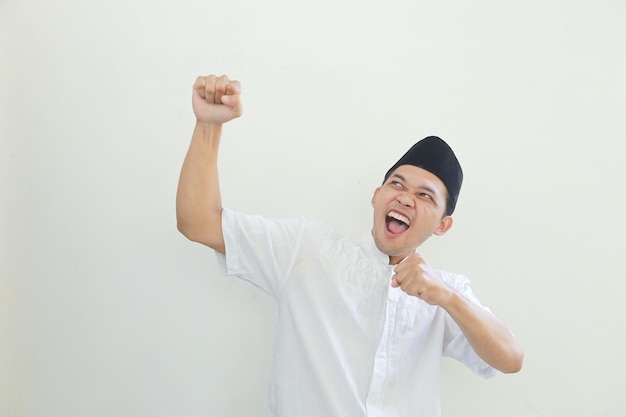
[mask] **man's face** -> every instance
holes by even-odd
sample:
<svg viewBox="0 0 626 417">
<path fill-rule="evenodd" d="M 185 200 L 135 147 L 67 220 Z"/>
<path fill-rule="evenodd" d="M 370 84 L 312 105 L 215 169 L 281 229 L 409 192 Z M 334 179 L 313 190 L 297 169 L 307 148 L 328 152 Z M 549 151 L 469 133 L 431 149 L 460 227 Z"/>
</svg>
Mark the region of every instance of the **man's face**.
<svg viewBox="0 0 626 417">
<path fill-rule="evenodd" d="M 411 253 L 432 235 L 443 235 L 452 225 L 452 218 L 444 215 L 447 196 L 447 189 L 441 180 L 433 174 L 421 168 L 410 165 L 402 165 L 393 172 L 381 187 L 377 188 L 372 199 L 372 205 L 374 209 L 374 222 L 372 232 L 376 245 L 382 252 L 390 256 L 390 264 L 396 264 Z"/>
</svg>

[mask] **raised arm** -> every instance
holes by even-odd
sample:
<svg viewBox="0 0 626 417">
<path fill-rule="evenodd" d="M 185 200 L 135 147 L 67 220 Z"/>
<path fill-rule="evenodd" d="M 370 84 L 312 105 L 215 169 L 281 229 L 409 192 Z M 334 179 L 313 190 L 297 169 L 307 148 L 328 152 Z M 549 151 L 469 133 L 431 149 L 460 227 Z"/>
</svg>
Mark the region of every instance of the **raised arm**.
<svg viewBox="0 0 626 417">
<path fill-rule="evenodd" d="M 240 98 L 241 89 L 239 81 L 232 81 L 226 76 L 209 75 L 197 78 L 193 87 L 192 102 L 196 123 L 191 142 L 180 173 L 176 201 L 177 226 L 179 231 L 190 240 L 204 244 L 224 254 L 225 250 L 221 221 L 222 206 L 217 167 L 217 157 L 223 124 L 242 115 L 242 106 Z"/>
</svg>

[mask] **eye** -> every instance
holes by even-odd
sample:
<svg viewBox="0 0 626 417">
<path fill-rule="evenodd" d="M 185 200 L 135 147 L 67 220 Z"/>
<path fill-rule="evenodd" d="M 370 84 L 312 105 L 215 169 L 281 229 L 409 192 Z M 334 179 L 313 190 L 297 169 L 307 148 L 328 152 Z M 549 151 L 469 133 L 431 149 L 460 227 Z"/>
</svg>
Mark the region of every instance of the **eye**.
<svg viewBox="0 0 626 417">
<path fill-rule="evenodd" d="M 433 198 L 430 194 L 426 193 L 420 193 L 419 195 L 424 198 L 426 198 L 432 200 L 433 200 Z"/>
</svg>

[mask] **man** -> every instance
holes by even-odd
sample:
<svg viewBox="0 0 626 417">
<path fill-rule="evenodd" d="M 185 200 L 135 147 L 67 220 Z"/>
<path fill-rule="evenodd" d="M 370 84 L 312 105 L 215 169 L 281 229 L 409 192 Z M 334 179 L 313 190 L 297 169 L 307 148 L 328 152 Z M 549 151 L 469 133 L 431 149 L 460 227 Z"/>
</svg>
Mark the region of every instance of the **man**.
<svg viewBox="0 0 626 417">
<path fill-rule="evenodd" d="M 449 146 L 439 138 L 429 137 L 417 143 L 389 170 L 382 185 L 375 190 L 372 200 L 374 212 L 373 229 L 360 240 L 352 241 L 321 224 L 305 219 L 277 220 L 239 214 L 222 207 L 218 181 L 217 158 L 222 124 L 242 114 L 239 82 L 212 75 L 198 78 L 193 87 L 193 108 L 197 120 L 190 147 L 182 168 L 177 197 L 178 228 L 187 238 L 214 248 L 225 273 L 247 280 L 265 291 L 276 300 L 278 313 L 273 363 L 265 416 L 302 417 L 412 416 L 431 417 L 440 415 L 439 384 L 440 362 L 442 356 L 454 357 L 485 378 L 498 372 L 518 372 L 522 367 L 523 353 L 506 326 L 488 310 L 480 305 L 463 276 L 434 269 L 415 251 L 429 236 L 445 234 L 453 224 L 452 216 L 462 181 L 461 167 Z"/>
</svg>

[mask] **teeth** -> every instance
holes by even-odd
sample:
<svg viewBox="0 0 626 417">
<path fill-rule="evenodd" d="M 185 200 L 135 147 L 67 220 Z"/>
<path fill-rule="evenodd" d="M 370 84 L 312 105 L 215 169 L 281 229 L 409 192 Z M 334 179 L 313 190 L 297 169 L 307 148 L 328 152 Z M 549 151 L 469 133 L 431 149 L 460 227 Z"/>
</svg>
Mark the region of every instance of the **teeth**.
<svg viewBox="0 0 626 417">
<path fill-rule="evenodd" d="M 410 220 L 406 217 L 398 213 L 394 212 L 390 212 L 388 215 L 388 216 L 404 223 L 407 225 L 410 225 Z"/>
</svg>

